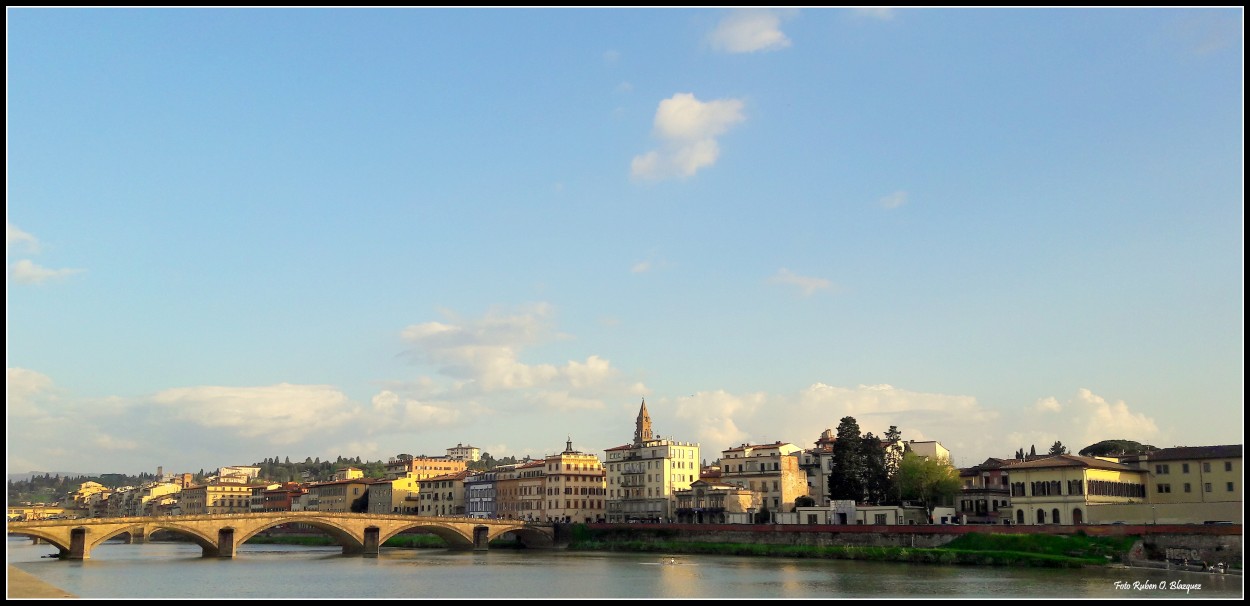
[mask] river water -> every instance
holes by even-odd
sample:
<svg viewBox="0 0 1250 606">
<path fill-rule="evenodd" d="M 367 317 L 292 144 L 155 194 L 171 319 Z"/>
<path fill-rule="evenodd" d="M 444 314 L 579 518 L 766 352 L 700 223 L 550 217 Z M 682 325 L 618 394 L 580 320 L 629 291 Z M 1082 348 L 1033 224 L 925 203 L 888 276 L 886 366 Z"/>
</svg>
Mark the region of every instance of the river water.
<svg viewBox="0 0 1250 606">
<path fill-rule="evenodd" d="M 56 548 L 11 536 L 7 546 L 7 562 L 81 598 L 515 598 L 519 599 L 630 598 L 778 598 L 785 599 L 910 597 L 963 598 L 1242 598 L 1242 576 L 1138 569 L 1044 569 L 972 567 L 763 557 L 707 556 L 496 549 L 488 553 L 435 549 L 383 549 L 379 558 L 342 557 L 340 548 L 273 545 L 244 545 L 234 559 L 202 558 L 200 548 L 191 543 L 103 544 L 85 562 L 41 558 Z"/>
</svg>

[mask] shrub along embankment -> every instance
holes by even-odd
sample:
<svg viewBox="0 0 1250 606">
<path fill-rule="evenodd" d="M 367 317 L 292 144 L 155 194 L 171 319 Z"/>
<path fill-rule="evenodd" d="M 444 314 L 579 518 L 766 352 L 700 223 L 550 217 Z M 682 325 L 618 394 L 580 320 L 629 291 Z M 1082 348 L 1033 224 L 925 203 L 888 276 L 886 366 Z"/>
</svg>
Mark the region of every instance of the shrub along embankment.
<svg viewBox="0 0 1250 606">
<path fill-rule="evenodd" d="M 940 547 L 922 548 L 885 546 L 807 545 L 756 543 L 704 542 L 693 540 L 674 541 L 669 537 L 649 537 L 642 533 L 630 538 L 602 533 L 583 527 L 574 527 L 571 533 L 570 550 L 651 552 L 698 554 L 843 559 L 877 561 L 997 566 L 1080 567 L 1118 562 L 1138 537 L 1090 537 L 1080 533 L 1071 536 L 1044 535 L 966 534 Z"/>
</svg>

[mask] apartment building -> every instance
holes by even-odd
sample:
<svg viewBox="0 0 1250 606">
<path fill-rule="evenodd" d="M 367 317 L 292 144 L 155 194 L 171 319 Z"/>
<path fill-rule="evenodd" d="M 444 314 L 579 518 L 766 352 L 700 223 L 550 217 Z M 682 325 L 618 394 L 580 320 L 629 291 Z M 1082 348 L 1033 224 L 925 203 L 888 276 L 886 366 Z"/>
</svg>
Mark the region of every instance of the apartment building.
<svg viewBox="0 0 1250 606">
<path fill-rule="evenodd" d="M 698 443 L 674 441 L 654 435 L 650 416 L 643 399 L 637 419 L 633 443 L 607 449 L 604 454 L 607 471 L 607 522 L 658 522 L 672 520 L 675 516 L 674 491 L 688 489 L 699 477 L 700 463 Z"/>
<path fill-rule="evenodd" d="M 771 444 L 751 445 L 745 444 L 722 451 L 720 460 L 721 482 L 736 485 L 749 490 L 754 494 L 752 505 L 761 511 L 766 510 L 774 513 L 793 511 L 796 497 L 808 495 L 808 485 L 807 472 L 799 467 L 801 448 L 793 444 L 777 441 Z"/>
<path fill-rule="evenodd" d="M 545 503 L 542 519 L 550 521 L 577 522 L 600 522 L 606 520 L 606 470 L 597 455 L 575 451 L 570 437 L 563 452 L 545 457 L 545 462 L 543 491 Z"/>
</svg>

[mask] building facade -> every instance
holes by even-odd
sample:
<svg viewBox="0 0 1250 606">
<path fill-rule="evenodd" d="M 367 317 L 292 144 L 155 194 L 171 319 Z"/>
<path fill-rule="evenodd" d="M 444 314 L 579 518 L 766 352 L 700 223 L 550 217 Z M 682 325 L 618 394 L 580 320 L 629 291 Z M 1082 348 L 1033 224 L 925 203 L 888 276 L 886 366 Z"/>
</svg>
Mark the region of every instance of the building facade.
<svg viewBox="0 0 1250 606">
<path fill-rule="evenodd" d="M 634 442 L 605 450 L 605 463 L 607 470 L 607 522 L 657 522 L 673 520 L 675 507 L 674 491 L 688 489 L 700 476 L 699 444 L 666 439 L 655 436 L 644 400 L 636 420 Z"/>
<path fill-rule="evenodd" d="M 480 460 L 481 456 L 480 448 L 469 445 L 465 445 L 458 443 L 455 447 L 446 449 L 447 453 L 446 458 L 454 460 L 458 460 L 468 462 L 475 462 Z"/>
<path fill-rule="evenodd" d="M 720 460 L 721 482 L 737 485 L 754 493 L 753 505 L 757 510 L 775 513 L 792 511 L 795 506 L 795 498 L 808 495 L 808 477 L 806 471 L 799 468 L 801 449 L 794 444 L 777 441 L 771 444 L 755 445 L 744 444 L 722 451 Z"/>
<path fill-rule="evenodd" d="M 1145 503 L 1147 499 L 1147 472 L 1108 459 L 1073 455 L 1056 455 L 1016 464 L 1010 467 L 1010 518 L 1015 524 L 1030 525 L 1056 524 L 1061 525 L 1077 525 L 1098 522 L 1101 517 L 1099 507 Z"/>
<path fill-rule="evenodd" d="M 602 463 L 596 455 L 575 451 L 570 438 L 566 443 L 566 448 L 562 453 L 546 456 L 543 488 L 545 507 L 542 517 L 546 521 L 569 522 L 601 522 L 606 520 L 606 472 Z"/>
</svg>

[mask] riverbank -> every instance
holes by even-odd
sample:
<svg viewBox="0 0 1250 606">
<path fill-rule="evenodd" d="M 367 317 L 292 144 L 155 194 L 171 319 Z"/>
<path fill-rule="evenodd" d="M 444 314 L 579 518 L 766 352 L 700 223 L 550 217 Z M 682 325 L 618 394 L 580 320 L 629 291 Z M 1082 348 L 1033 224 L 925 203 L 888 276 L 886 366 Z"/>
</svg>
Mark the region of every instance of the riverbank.
<svg viewBox="0 0 1250 606">
<path fill-rule="evenodd" d="M 1122 562 L 1137 537 L 1091 537 L 1080 534 L 1069 536 L 1032 535 L 970 534 L 961 536 L 942 546 L 932 547 L 862 546 L 846 545 L 807 545 L 677 540 L 662 537 L 626 536 L 610 532 L 600 532 L 584 527 L 573 527 L 569 550 L 595 551 L 652 552 L 709 555 L 733 555 L 860 560 L 869 561 L 989 566 L 1056 567 L 1066 568 L 1097 567 Z"/>
<path fill-rule="evenodd" d="M 61 598 L 76 598 L 77 596 L 47 583 L 28 573 L 12 565 L 7 566 L 7 599 L 38 599 Z"/>
</svg>

